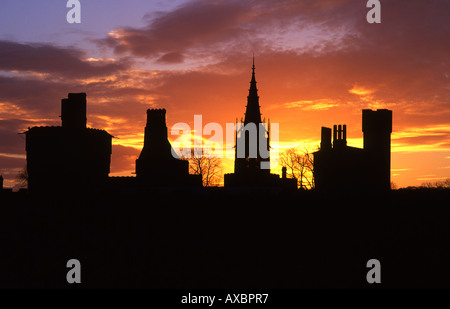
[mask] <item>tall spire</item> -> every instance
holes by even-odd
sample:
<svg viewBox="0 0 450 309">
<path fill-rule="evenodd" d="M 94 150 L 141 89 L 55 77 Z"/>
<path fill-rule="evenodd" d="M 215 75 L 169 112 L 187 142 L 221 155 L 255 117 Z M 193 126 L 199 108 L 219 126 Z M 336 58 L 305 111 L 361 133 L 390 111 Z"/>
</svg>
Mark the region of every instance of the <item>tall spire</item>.
<svg viewBox="0 0 450 309">
<path fill-rule="evenodd" d="M 255 73 L 255 67 L 254 56 L 253 54 L 252 72 L 252 76 L 250 84 L 249 94 L 247 98 L 247 103 L 245 115 L 245 119 L 244 123 L 246 124 L 247 123 L 252 122 L 256 124 L 261 123 L 261 116 L 259 102 L 259 97 L 257 91 Z"/>
<path fill-rule="evenodd" d="M 254 59 L 254 52 L 253 54 L 253 64 L 252 69 L 254 73 L 255 68 Z"/>
<path fill-rule="evenodd" d="M 256 85 L 254 56 L 253 54 L 252 65 L 252 74 L 246 108 L 244 121 L 244 125 L 254 124 L 256 128 L 256 135 L 250 133 L 251 130 L 243 129 L 240 134 L 236 136 L 236 147 L 235 170 L 235 174 L 239 174 L 243 173 L 252 177 L 256 177 L 255 179 L 264 174 L 270 174 L 270 169 L 266 168 L 270 166 L 270 158 L 265 156 L 267 152 L 261 153 L 261 149 L 267 149 L 270 153 L 269 141 L 268 137 L 269 133 L 266 126 L 262 123 L 260 110 L 259 99 Z M 245 156 L 238 157 L 238 147 L 242 147 L 244 142 L 245 147 L 239 151 L 244 150 Z M 256 150 L 252 148 L 256 146 Z"/>
<path fill-rule="evenodd" d="M 257 96 L 256 80 L 255 77 L 255 68 L 254 53 L 253 55 L 252 73 L 252 74 L 250 91 L 249 95 L 253 95 L 252 94 Z"/>
</svg>

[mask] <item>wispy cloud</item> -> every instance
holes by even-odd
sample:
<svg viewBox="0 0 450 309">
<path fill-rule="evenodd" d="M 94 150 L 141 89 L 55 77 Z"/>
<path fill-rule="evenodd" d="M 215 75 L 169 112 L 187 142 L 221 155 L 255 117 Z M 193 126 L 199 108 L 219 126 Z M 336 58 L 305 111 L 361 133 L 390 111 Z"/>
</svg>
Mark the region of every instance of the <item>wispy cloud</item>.
<svg viewBox="0 0 450 309">
<path fill-rule="evenodd" d="M 85 60 L 83 51 L 70 47 L 58 47 L 48 44 L 40 44 L 32 43 L 28 44 L 9 41 L 0 41 L 0 70 L 8 71 L 49 73 L 61 76 L 76 78 L 113 74 L 119 71 L 126 69 L 129 64 L 125 61 L 112 61 L 105 59 L 97 59 L 89 57 Z"/>
<path fill-rule="evenodd" d="M 417 180 L 421 181 L 425 181 L 440 180 L 444 180 L 448 177 L 431 177 L 435 175 L 433 175 L 429 176 L 425 176 L 417 178 Z"/>
<path fill-rule="evenodd" d="M 337 104 L 332 101 L 334 100 L 328 99 L 320 99 L 316 100 L 304 100 L 292 102 L 285 103 L 284 106 L 286 108 L 298 108 L 307 111 L 321 111 L 330 109 L 330 108 L 338 106 Z"/>
</svg>

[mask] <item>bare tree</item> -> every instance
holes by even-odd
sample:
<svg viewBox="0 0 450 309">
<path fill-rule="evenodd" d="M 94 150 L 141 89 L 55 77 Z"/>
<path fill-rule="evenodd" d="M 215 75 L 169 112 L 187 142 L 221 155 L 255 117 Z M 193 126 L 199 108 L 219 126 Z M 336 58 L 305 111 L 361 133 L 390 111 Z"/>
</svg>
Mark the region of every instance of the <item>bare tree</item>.
<svg viewBox="0 0 450 309">
<path fill-rule="evenodd" d="M 448 178 L 446 179 L 441 181 L 429 182 L 425 182 L 419 187 L 425 188 L 429 188 L 446 189 L 450 189 L 450 178 Z"/>
<path fill-rule="evenodd" d="M 23 187 L 28 185 L 28 173 L 26 165 L 17 175 L 16 177 L 19 182 L 22 187 L 23 185 Z"/>
<path fill-rule="evenodd" d="M 295 148 L 290 148 L 283 152 L 280 156 L 280 164 L 286 167 L 292 177 L 296 178 L 298 183 L 298 187 L 304 189 L 311 189 L 315 187 L 313 173 L 314 169 L 313 154 L 306 146 L 302 149 L 294 147 Z"/>
<path fill-rule="evenodd" d="M 398 185 L 396 183 L 391 181 L 390 186 L 392 191 L 393 190 L 397 190 L 398 189 Z"/>
<path fill-rule="evenodd" d="M 189 162 L 189 173 L 196 175 L 202 175 L 202 182 L 204 187 L 211 187 L 220 185 L 222 181 L 223 177 L 223 173 L 222 160 L 214 156 L 209 155 L 202 152 L 201 154 L 194 154 L 193 150 L 191 157 L 187 159 Z"/>
</svg>

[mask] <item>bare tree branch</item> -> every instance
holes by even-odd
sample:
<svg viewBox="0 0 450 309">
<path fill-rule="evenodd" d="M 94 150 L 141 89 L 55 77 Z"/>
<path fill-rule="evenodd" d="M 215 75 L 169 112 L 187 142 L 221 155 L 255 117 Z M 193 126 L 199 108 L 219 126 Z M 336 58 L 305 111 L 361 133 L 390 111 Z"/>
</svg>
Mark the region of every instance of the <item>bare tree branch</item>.
<svg viewBox="0 0 450 309">
<path fill-rule="evenodd" d="M 18 179 L 21 186 L 27 186 L 28 182 L 28 173 L 26 165 L 17 175 L 16 178 Z"/>
<path fill-rule="evenodd" d="M 199 154 L 192 152 L 191 158 L 188 158 L 189 164 L 189 170 L 191 174 L 197 175 L 201 175 L 204 188 L 205 187 L 209 187 L 216 186 L 220 185 L 223 178 L 222 160 L 214 156 L 210 156 L 204 153 Z"/>
<path fill-rule="evenodd" d="M 424 188 L 430 188 L 445 189 L 449 189 L 450 187 L 450 178 L 447 178 L 447 179 L 440 181 L 430 182 L 426 182 L 422 183 L 421 187 Z"/>
<path fill-rule="evenodd" d="M 290 148 L 283 152 L 280 156 L 280 161 L 281 165 L 285 166 L 292 176 L 292 177 L 297 179 L 298 184 L 298 188 L 306 189 L 310 189 L 314 188 L 314 180 L 313 173 L 314 169 L 313 154 L 306 146 L 302 149 L 298 148 Z"/>
</svg>

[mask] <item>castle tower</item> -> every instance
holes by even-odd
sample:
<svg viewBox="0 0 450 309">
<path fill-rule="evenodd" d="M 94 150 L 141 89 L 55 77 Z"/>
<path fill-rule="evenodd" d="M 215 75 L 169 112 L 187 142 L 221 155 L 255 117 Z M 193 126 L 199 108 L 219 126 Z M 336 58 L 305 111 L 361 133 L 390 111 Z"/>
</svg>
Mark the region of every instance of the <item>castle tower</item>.
<svg viewBox="0 0 450 309">
<path fill-rule="evenodd" d="M 321 138 L 320 149 L 324 151 L 329 151 L 332 149 L 331 130 L 331 129 L 326 127 L 322 127 L 321 130 Z"/>
<path fill-rule="evenodd" d="M 256 84 L 254 58 L 253 56 L 252 74 L 246 108 L 244 121 L 241 124 L 241 129 L 236 134 L 235 173 L 253 173 L 251 172 L 270 174 L 270 169 L 261 169 L 261 163 L 266 161 L 265 165 L 269 166 L 270 162 L 270 157 L 264 158 L 261 156 L 260 145 L 269 151 L 269 128 L 262 123 L 261 116 L 258 92 Z M 239 145 L 245 145 L 245 154 L 243 158 L 238 156 L 238 149 Z M 249 126 L 253 126 L 257 132 L 249 130 L 245 130 Z M 260 140 L 260 133 L 264 138 Z"/>
<path fill-rule="evenodd" d="M 168 140 L 168 134 L 166 122 L 166 109 L 147 109 L 147 121 L 145 131 L 144 142 L 144 146 L 139 158 L 158 158 L 172 156 L 172 149 L 170 144 Z"/>
<path fill-rule="evenodd" d="M 366 152 L 370 165 L 370 169 L 373 176 L 372 179 L 371 186 L 378 189 L 389 190 L 390 188 L 390 177 L 391 155 L 390 149 L 391 143 L 392 121 L 392 111 L 385 109 L 379 109 L 375 111 L 369 110 L 363 110 L 362 117 L 362 126 L 364 141 L 364 151 Z"/>
<path fill-rule="evenodd" d="M 144 141 L 144 145 L 139 157 L 136 161 L 136 174 L 138 178 L 144 178 L 151 175 L 156 176 L 165 173 L 162 165 L 172 158 L 171 150 L 171 146 L 168 140 L 168 136 L 166 122 L 166 109 L 147 109 L 147 121 L 145 129 Z"/>
<path fill-rule="evenodd" d="M 166 109 L 149 109 L 147 112 L 147 122 L 145 130 L 144 145 L 140 155 L 136 162 L 136 175 L 141 184 L 153 186 L 167 186 L 196 185 L 201 184 L 201 176 L 195 178 L 193 175 L 189 175 L 189 165 L 188 161 L 179 159 L 174 157 L 172 147 L 168 139 L 168 134 L 166 122 Z"/>
<path fill-rule="evenodd" d="M 87 120 L 86 113 L 86 93 L 69 93 L 67 98 L 61 100 L 61 113 L 62 127 L 68 129 L 85 129 Z"/>
<path fill-rule="evenodd" d="M 28 176 L 28 189 L 32 194 L 50 192 L 84 192 L 105 186 L 110 172 L 110 165 L 112 146 L 112 136 L 106 131 L 86 127 L 86 93 L 69 93 L 67 97 L 61 100 L 61 114 L 62 126 L 56 127 L 31 127 L 26 133 L 27 170 Z"/>
</svg>

